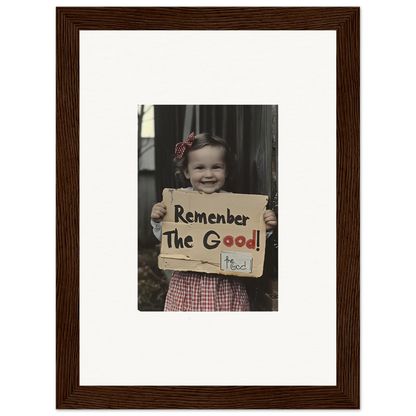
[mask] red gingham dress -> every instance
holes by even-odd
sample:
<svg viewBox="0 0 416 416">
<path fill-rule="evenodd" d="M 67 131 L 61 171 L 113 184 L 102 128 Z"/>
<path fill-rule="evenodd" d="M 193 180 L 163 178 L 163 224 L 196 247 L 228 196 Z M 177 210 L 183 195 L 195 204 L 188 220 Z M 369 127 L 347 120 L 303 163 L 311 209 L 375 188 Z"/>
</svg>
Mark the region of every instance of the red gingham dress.
<svg viewBox="0 0 416 416">
<path fill-rule="evenodd" d="M 209 274 L 194 272 L 183 272 L 175 271 L 172 275 L 165 303 L 164 311 L 248 311 L 250 310 L 247 292 L 244 284 L 240 279 L 216 274 Z"/>
</svg>

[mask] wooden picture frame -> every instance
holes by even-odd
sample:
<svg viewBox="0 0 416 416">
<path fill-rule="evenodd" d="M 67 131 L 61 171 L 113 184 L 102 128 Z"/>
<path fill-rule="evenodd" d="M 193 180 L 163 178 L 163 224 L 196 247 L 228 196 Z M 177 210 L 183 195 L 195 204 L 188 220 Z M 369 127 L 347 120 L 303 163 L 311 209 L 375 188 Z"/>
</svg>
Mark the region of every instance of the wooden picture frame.
<svg viewBox="0 0 416 416">
<path fill-rule="evenodd" d="M 359 187 L 360 145 L 359 141 L 360 103 L 360 9 L 335 7 L 291 8 L 73 8 L 59 7 L 56 11 L 56 185 L 56 389 L 56 407 L 60 409 L 117 409 L 146 408 L 229 409 L 233 408 L 256 409 L 266 408 L 285 409 L 356 409 L 360 407 L 359 294 L 360 243 L 359 212 Z M 337 35 L 337 284 L 337 386 L 80 386 L 79 379 L 79 130 L 79 34 L 81 30 L 189 30 L 189 20 L 198 24 L 198 30 L 335 30 Z"/>
</svg>

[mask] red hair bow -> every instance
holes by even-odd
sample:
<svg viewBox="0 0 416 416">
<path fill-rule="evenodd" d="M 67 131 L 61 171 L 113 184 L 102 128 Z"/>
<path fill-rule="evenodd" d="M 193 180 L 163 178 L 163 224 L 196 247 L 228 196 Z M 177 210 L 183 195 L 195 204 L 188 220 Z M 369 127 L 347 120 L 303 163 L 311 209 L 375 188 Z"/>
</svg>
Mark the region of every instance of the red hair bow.
<svg viewBox="0 0 416 416">
<path fill-rule="evenodd" d="M 175 147 L 175 155 L 176 153 L 178 159 L 182 158 L 184 153 L 186 149 L 186 147 L 191 147 L 195 139 L 195 136 L 193 131 L 184 142 L 177 143 Z"/>
</svg>

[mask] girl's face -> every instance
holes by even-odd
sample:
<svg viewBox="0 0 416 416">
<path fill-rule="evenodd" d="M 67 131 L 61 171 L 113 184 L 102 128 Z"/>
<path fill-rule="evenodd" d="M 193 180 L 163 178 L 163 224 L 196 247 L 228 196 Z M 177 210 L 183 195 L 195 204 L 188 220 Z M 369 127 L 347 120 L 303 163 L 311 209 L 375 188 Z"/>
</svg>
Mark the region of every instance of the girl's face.
<svg viewBox="0 0 416 416">
<path fill-rule="evenodd" d="M 191 183 L 195 190 L 210 194 L 218 191 L 223 187 L 227 175 L 225 161 L 225 149 L 220 146 L 206 146 L 201 149 L 190 151 L 188 157 L 188 165 L 184 172 L 185 177 L 190 180 Z"/>
</svg>

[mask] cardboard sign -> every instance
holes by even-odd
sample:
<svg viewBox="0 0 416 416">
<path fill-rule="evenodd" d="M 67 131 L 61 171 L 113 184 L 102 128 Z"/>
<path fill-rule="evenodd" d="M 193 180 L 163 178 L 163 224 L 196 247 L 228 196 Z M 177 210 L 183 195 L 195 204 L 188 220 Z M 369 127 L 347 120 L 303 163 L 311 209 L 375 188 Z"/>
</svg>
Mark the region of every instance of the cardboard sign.
<svg viewBox="0 0 416 416">
<path fill-rule="evenodd" d="M 170 189 L 163 189 L 163 201 L 167 208 L 167 213 L 162 222 L 162 243 L 158 263 L 160 269 L 190 271 L 240 276 L 260 277 L 263 272 L 266 236 L 265 224 L 263 217 L 268 200 L 267 196 L 224 193 L 205 194 L 201 192 Z"/>
</svg>

